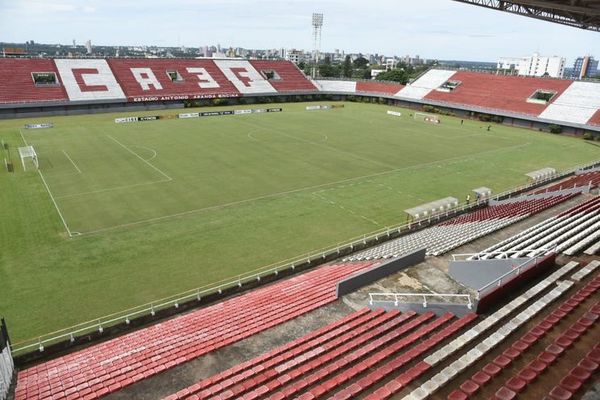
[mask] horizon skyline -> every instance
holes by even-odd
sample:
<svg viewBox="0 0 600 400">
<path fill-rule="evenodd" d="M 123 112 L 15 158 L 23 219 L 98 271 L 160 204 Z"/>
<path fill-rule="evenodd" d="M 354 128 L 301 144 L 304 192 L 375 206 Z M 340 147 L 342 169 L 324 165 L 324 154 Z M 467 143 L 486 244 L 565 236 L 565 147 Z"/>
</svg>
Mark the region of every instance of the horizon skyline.
<svg viewBox="0 0 600 400">
<path fill-rule="evenodd" d="M 295 49 L 311 51 L 312 47 L 310 19 L 313 12 L 322 12 L 324 16 L 323 35 L 321 51 L 331 53 L 338 49 L 354 54 L 417 55 L 425 59 L 496 62 L 503 57 L 525 57 L 537 52 L 542 55 L 566 57 L 568 65 L 576 58 L 587 55 L 598 56 L 598 33 L 508 14 L 448 0 L 430 0 L 402 5 L 401 16 L 397 3 L 391 0 L 375 0 L 375 6 L 362 10 L 358 1 L 326 0 L 296 0 L 281 2 L 274 0 L 179 0 L 174 7 L 166 8 L 164 3 L 156 0 L 147 0 L 142 10 L 135 1 L 62 0 L 49 4 L 39 0 L 23 0 L 15 3 L 8 0 L 0 0 L 0 35 L 2 42 L 23 43 L 32 40 L 39 43 L 69 45 L 73 39 L 82 44 L 89 39 L 94 46 L 131 47 L 135 46 L 184 47 L 201 48 L 209 43 L 226 43 L 225 48 L 232 46 L 248 49 Z M 154 24 L 162 29 L 147 30 Z M 26 18 L 29 24 L 19 23 Z M 196 23 L 199 16 L 203 24 Z"/>
</svg>

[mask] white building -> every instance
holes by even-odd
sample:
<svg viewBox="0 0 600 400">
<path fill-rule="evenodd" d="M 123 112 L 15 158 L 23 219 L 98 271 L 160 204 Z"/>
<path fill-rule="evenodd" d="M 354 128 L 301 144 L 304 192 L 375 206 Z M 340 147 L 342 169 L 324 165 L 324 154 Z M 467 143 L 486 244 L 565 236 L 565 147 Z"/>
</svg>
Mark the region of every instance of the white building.
<svg viewBox="0 0 600 400">
<path fill-rule="evenodd" d="M 553 56 L 549 57 L 541 56 L 537 53 L 534 53 L 533 56 L 516 58 L 514 57 L 508 57 L 500 58 L 497 64 L 498 70 L 513 71 L 521 76 L 547 76 L 557 78 L 563 78 L 566 59 L 558 56 Z"/>
<path fill-rule="evenodd" d="M 286 51 L 285 59 L 297 64 L 302 61 L 306 59 L 304 54 L 302 50 L 291 49 Z"/>
</svg>

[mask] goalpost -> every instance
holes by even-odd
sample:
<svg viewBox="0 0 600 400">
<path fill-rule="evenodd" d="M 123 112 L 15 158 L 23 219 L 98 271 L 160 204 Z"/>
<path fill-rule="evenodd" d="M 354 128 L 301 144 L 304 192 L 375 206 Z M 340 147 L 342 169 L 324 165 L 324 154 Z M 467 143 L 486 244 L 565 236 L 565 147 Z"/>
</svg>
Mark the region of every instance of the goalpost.
<svg viewBox="0 0 600 400">
<path fill-rule="evenodd" d="M 33 146 L 26 146 L 24 147 L 19 147 L 18 150 L 24 171 L 26 171 L 26 167 L 25 162 L 26 159 L 31 158 L 32 163 L 35 165 L 36 169 L 39 169 L 38 157 L 37 154 L 34 149 Z"/>
<path fill-rule="evenodd" d="M 414 115 L 414 120 L 421 120 L 421 121 L 435 124 L 439 124 L 440 120 L 438 116 L 434 114 L 431 114 L 419 112 L 415 112 Z"/>
</svg>

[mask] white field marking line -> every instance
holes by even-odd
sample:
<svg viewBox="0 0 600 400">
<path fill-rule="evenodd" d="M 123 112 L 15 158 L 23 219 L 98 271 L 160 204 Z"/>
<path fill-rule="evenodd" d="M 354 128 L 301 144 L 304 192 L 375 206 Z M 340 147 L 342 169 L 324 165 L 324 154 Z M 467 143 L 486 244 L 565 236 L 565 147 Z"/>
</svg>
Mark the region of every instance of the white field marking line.
<svg viewBox="0 0 600 400">
<path fill-rule="evenodd" d="M 166 179 L 161 179 L 161 180 L 142 183 L 127 185 L 112 187 L 85 192 L 76 193 L 58 196 L 55 198 L 60 199 L 75 197 L 112 191 L 127 189 L 140 186 L 152 185 L 154 184 L 170 182 L 172 180 Z"/>
<path fill-rule="evenodd" d="M 117 229 L 155 222 L 218 209 L 225 208 L 238 205 L 260 200 L 312 190 L 333 185 L 386 175 L 404 170 L 424 168 L 429 166 L 461 159 L 469 159 L 476 158 L 476 156 L 500 151 L 524 147 L 532 144 L 528 142 L 523 144 L 493 149 L 486 152 L 480 152 L 475 156 L 471 155 L 456 157 L 415 165 L 389 170 L 372 174 L 349 178 L 344 179 L 337 181 L 274 193 L 237 201 L 210 206 L 152 218 L 127 223 L 80 233 L 82 235 L 94 234 Z"/>
<path fill-rule="evenodd" d="M 142 157 L 136 153 L 128 147 L 113 137 L 109 135 L 105 135 L 109 138 L 118 144 L 126 150 L 138 158 L 152 168 L 158 172 L 170 181 L 173 180 L 171 177 Z"/>
<path fill-rule="evenodd" d="M 141 148 L 149 151 L 153 153 L 153 155 L 148 159 L 146 159 L 146 161 L 150 161 L 157 157 L 157 151 L 151 148 L 145 146 L 139 145 L 131 145 L 134 147 Z"/>
<path fill-rule="evenodd" d="M 65 150 L 62 150 L 63 153 L 66 157 L 72 164 L 78 172 L 80 175 L 82 172 L 75 163 Z"/>
<path fill-rule="evenodd" d="M 264 129 L 269 130 L 277 134 L 291 139 L 296 140 L 316 146 L 326 148 L 332 151 L 351 156 L 351 157 L 365 161 L 375 165 L 382 166 L 388 168 L 390 167 L 390 165 L 366 158 L 350 152 L 346 151 L 327 145 L 323 144 L 323 142 L 316 142 L 296 137 L 297 136 L 289 135 L 285 134 L 274 128 L 264 127 Z M 257 125 L 249 121 L 249 120 L 245 120 L 242 122 L 252 125 L 256 127 Z"/>
<path fill-rule="evenodd" d="M 167 219 L 176 218 L 192 214 L 224 208 L 246 203 L 279 196 L 296 193 L 342 183 L 350 182 L 361 183 L 357 181 L 362 179 L 386 175 L 404 170 L 417 169 L 423 168 L 441 163 L 443 166 L 448 161 L 460 160 L 463 159 L 468 160 L 476 158 L 479 155 L 505 150 L 525 147 L 532 144 L 528 142 L 523 144 L 494 149 L 485 152 L 481 152 L 474 156 L 472 155 L 451 158 L 410 166 L 395 169 L 373 174 L 350 178 L 328 183 L 301 188 L 260 196 L 253 198 L 201 208 L 163 216 L 146 219 L 99 229 L 81 233 L 82 234 L 93 234 L 111 230 L 155 222 Z"/>
<path fill-rule="evenodd" d="M 71 232 L 63 215 L 52 193 L 51 192 L 49 187 L 41 171 L 38 168 L 38 172 L 47 191 L 51 199 L 51 200 L 55 207 L 64 226 L 66 230 L 69 237 L 73 237 L 74 234 L 80 235 L 79 234 L 78 232 Z"/>
<path fill-rule="evenodd" d="M 24 136 L 21 129 L 19 129 L 19 132 L 22 139 L 25 145 L 27 146 L 29 145 Z"/>
<path fill-rule="evenodd" d="M 335 201 L 328 199 L 324 196 L 317 193 L 318 192 L 312 192 L 313 196 L 335 207 L 337 207 L 355 216 L 357 216 L 377 226 L 378 227 L 385 227 L 376 221 L 363 215 L 359 214 L 353 210 L 335 202 Z"/>
<path fill-rule="evenodd" d="M 49 187 L 41 171 L 38 169 L 37 171 L 50 198 L 58 214 L 60 219 L 64 226 L 69 237 L 73 237 L 73 234 L 70 229 L 52 193 L 51 192 Z M 20 128 L 19 130 L 20 135 L 25 145 L 28 146 L 28 144 Z"/>
</svg>

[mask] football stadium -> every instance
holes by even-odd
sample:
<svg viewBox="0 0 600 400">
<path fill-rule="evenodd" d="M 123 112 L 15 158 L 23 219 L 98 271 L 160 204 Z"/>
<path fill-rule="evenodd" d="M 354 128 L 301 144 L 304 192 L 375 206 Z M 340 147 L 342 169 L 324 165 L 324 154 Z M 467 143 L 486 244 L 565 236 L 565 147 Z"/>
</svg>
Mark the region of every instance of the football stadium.
<svg viewBox="0 0 600 400">
<path fill-rule="evenodd" d="M 600 137 L 600 81 L 505 75 L 433 66 L 408 83 L 309 76 L 292 61 L 215 58 L 103 58 L 0 57 L 0 213 L 2 221 L 0 232 L 0 399 L 409 399 L 591 399 L 600 397 L 600 143 L 592 139 Z M 592 30 L 600 30 L 598 2 L 538 1 L 464 2 Z"/>
</svg>

